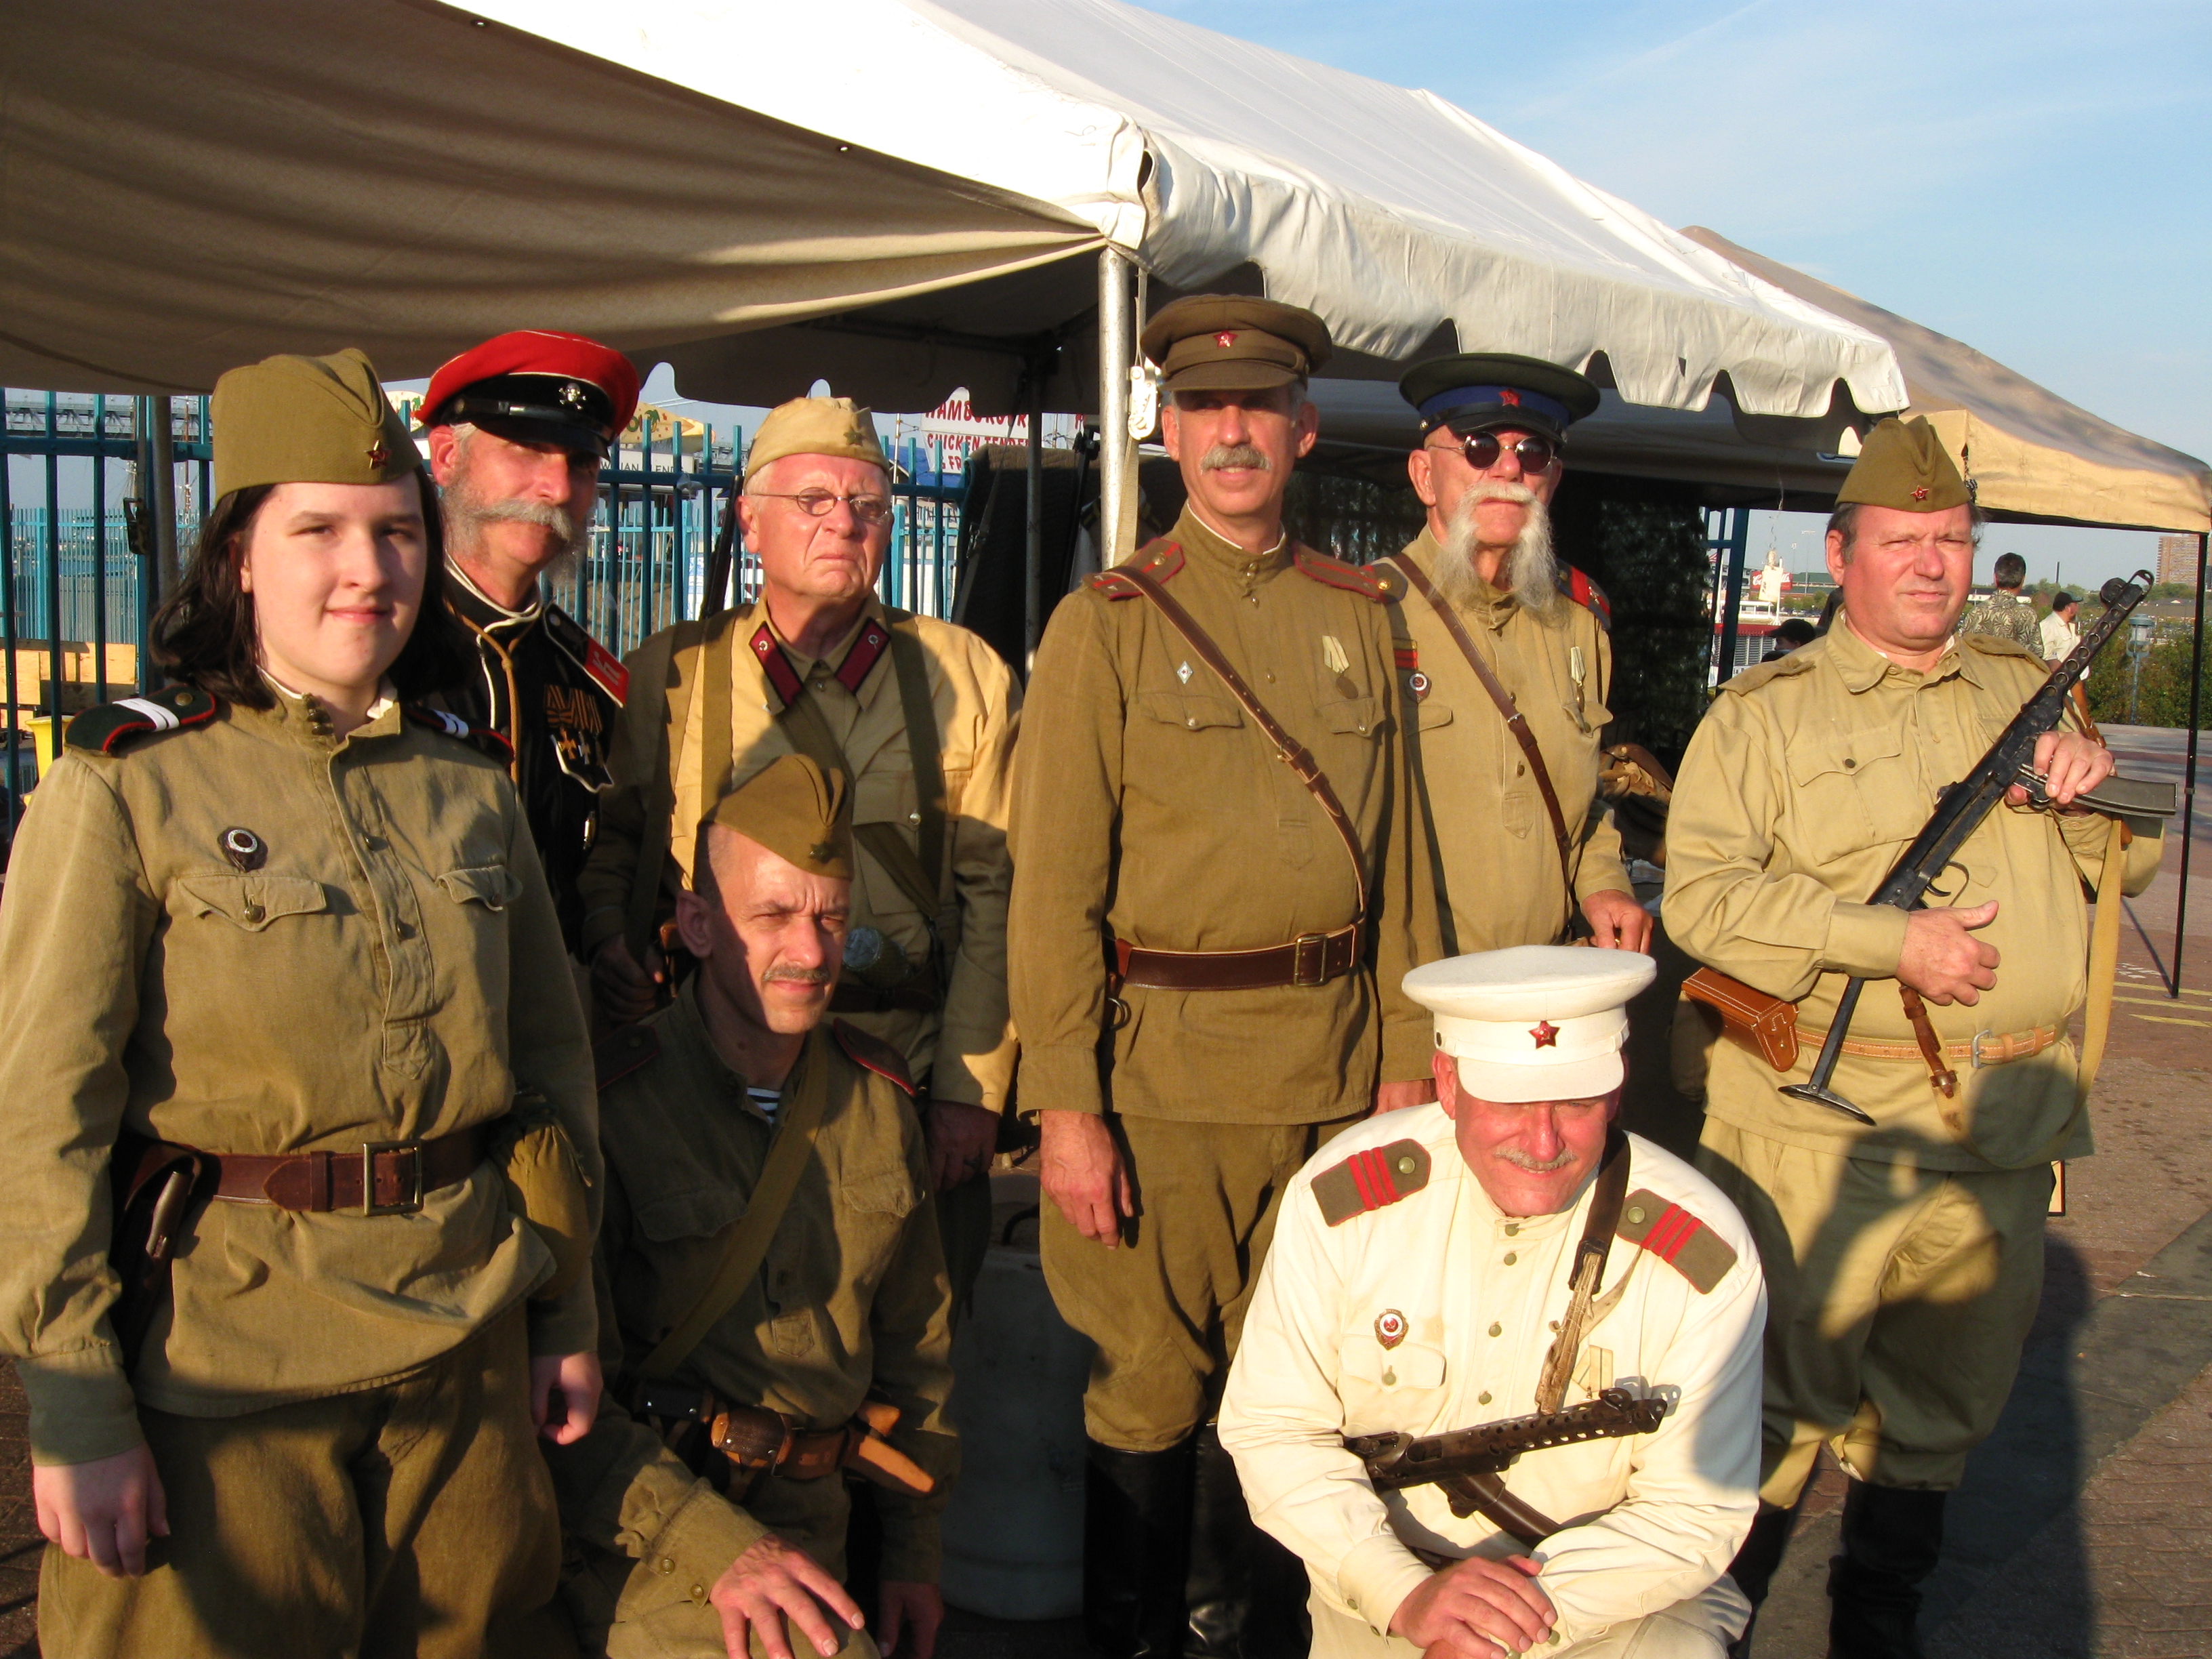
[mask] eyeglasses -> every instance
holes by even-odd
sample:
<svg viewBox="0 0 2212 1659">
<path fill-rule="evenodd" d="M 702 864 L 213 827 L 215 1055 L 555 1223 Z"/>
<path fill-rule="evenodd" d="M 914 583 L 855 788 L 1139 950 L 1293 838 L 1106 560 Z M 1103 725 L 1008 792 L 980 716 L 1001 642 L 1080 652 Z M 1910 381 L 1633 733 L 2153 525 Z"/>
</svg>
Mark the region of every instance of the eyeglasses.
<svg viewBox="0 0 2212 1659">
<path fill-rule="evenodd" d="M 874 527 L 890 520 L 893 505 L 887 497 L 872 495 L 840 495 L 825 490 L 811 489 L 792 494 L 774 492 L 748 491 L 752 495 L 792 501 L 808 516 L 819 519 L 827 515 L 836 503 L 842 502 L 849 507 L 856 521 Z"/>
<path fill-rule="evenodd" d="M 1559 456 L 1564 446 L 1553 440 L 1534 434 L 1522 436 L 1512 448 L 1523 474 L 1537 474 L 1547 471 Z M 1464 436 L 1459 446 L 1469 465 L 1479 471 L 1487 471 L 1496 465 L 1504 449 L 1495 432 L 1485 431 Z"/>
</svg>

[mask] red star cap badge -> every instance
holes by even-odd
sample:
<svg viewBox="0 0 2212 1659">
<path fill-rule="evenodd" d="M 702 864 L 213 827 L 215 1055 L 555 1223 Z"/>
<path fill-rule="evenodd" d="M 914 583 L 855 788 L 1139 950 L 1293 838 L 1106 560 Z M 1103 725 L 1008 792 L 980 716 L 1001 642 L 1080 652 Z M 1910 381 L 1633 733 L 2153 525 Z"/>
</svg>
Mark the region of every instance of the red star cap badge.
<svg viewBox="0 0 2212 1659">
<path fill-rule="evenodd" d="M 1559 1029 L 1547 1020 L 1530 1029 L 1530 1034 L 1534 1040 L 1534 1046 L 1538 1048 L 1556 1048 Z"/>
<path fill-rule="evenodd" d="M 1520 395 L 1516 390 L 1510 388 L 1501 388 L 1499 395 L 1500 403 L 1509 406 L 1516 407 L 1521 406 L 1522 399 Z"/>
<path fill-rule="evenodd" d="M 1928 487 L 1915 487 L 1911 493 L 1913 498 L 1917 501 L 1923 501 L 1927 499 L 1930 492 Z"/>
<path fill-rule="evenodd" d="M 389 459 L 389 448 L 380 439 L 370 446 L 367 452 L 367 459 L 373 467 L 382 467 Z"/>
<path fill-rule="evenodd" d="M 1232 347 L 1237 334 L 1231 331 L 1224 331 L 1217 333 L 1214 337 L 1218 347 L 1224 350 Z"/>
</svg>

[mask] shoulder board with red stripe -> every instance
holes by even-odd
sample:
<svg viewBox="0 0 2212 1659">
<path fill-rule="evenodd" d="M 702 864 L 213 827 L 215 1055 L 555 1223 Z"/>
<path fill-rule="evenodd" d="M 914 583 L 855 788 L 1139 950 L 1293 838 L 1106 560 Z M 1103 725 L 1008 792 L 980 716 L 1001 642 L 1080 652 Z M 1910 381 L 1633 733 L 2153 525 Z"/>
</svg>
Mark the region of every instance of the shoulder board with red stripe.
<svg viewBox="0 0 2212 1659">
<path fill-rule="evenodd" d="M 1738 1253 L 1694 1214 L 1649 1189 L 1639 1188 L 1628 1194 L 1617 1230 L 1619 1237 L 1638 1245 L 1680 1273 L 1701 1295 L 1711 1292 L 1736 1262 Z"/>
<path fill-rule="evenodd" d="M 118 754 L 137 739 L 149 735 L 204 725 L 213 719 L 219 707 L 216 698 L 195 687 L 176 684 L 139 697 L 125 698 L 91 708 L 74 717 L 65 728 L 64 743 L 67 748 L 108 755 Z"/>
<path fill-rule="evenodd" d="M 882 623 L 871 617 L 866 622 L 856 640 L 836 672 L 836 678 L 850 691 L 856 693 L 890 643 L 890 633 Z"/>
<path fill-rule="evenodd" d="M 580 664 L 586 674 L 619 708 L 625 705 L 629 678 L 628 669 L 617 657 L 575 621 L 556 607 L 548 605 L 544 612 L 544 625 L 550 637 Z"/>
<path fill-rule="evenodd" d="M 1391 583 L 1379 571 L 1365 567 L 1354 566 L 1301 545 L 1293 549 L 1293 566 L 1302 574 L 1322 585 L 1352 592 L 1378 604 L 1395 597 Z"/>
<path fill-rule="evenodd" d="M 511 765 L 514 757 L 514 748 L 504 734 L 491 727 L 475 725 L 447 711 L 424 704 L 409 703 L 403 706 L 406 715 L 413 722 L 467 744 L 504 765 Z"/>
<path fill-rule="evenodd" d="M 861 1067 L 886 1079 L 909 1097 L 916 1092 L 903 1057 L 897 1050 L 843 1021 L 836 1019 L 831 1025 L 831 1034 L 847 1056 Z"/>
<path fill-rule="evenodd" d="M 749 647 L 775 691 L 787 708 L 796 700 L 803 688 L 801 679 L 779 644 L 768 623 L 762 622 L 750 638 Z"/>
<path fill-rule="evenodd" d="M 1612 617 L 1609 599 L 1601 588 L 1584 573 L 1572 566 L 1561 566 L 1559 571 L 1558 582 L 1560 591 L 1574 603 L 1589 611 L 1605 631 L 1609 633 Z"/>
<path fill-rule="evenodd" d="M 617 1029 L 593 1046 L 597 1087 L 603 1091 L 659 1059 L 661 1050 L 657 1033 L 650 1025 L 640 1024 Z"/>
<path fill-rule="evenodd" d="M 1382 1147 L 1363 1151 L 1315 1176 L 1310 1188 L 1327 1224 L 1333 1228 L 1358 1215 L 1392 1205 L 1423 1189 L 1430 1180 L 1431 1159 L 1427 1149 L 1416 1140 L 1403 1139 Z"/>
<path fill-rule="evenodd" d="M 1122 578 L 1122 570 L 1134 567 L 1158 582 L 1166 583 L 1183 568 L 1186 558 L 1178 544 L 1161 538 L 1144 545 L 1122 566 L 1086 578 L 1087 585 L 1112 600 L 1139 597 L 1140 588 Z"/>
<path fill-rule="evenodd" d="M 1396 668 L 1402 672 L 1412 672 L 1419 670 L 1419 650 L 1417 645 L 1394 646 L 1394 656 Z"/>
</svg>

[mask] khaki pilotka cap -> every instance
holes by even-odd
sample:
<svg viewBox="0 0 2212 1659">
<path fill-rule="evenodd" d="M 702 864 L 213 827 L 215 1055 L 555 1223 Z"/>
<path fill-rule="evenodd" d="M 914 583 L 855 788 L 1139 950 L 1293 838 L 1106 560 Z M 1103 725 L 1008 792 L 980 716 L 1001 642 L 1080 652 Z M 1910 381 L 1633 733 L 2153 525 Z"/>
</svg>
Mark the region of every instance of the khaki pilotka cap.
<svg viewBox="0 0 2212 1659">
<path fill-rule="evenodd" d="M 1330 358 L 1332 344 L 1328 327 L 1315 313 L 1277 301 L 1248 296 L 1208 295 L 1185 297 L 1165 307 L 1147 322 L 1139 338 L 1144 356 L 1160 368 L 1163 388 L 1169 392 L 1206 390 L 1268 390 L 1309 377 Z"/>
<path fill-rule="evenodd" d="M 854 877 L 848 780 L 842 771 L 827 772 L 808 756 L 784 755 L 723 796 L 702 821 L 733 830 L 805 872 L 824 878 L 849 881 Z"/>
<path fill-rule="evenodd" d="M 892 469 L 878 438 L 872 410 L 845 398 L 805 398 L 789 400 L 773 410 L 763 421 L 747 455 L 744 478 L 748 483 L 761 469 L 776 460 L 795 454 L 823 455 L 857 459 L 882 466 L 889 475 Z"/>
<path fill-rule="evenodd" d="M 1917 514 L 1933 513 L 1972 503 L 1973 495 L 1926 417 L 1915 417 L 1908 422 L 1892 416 L 1881 421 L 1865 440 L 1860 454 L 1836 496 L 1837 505 L 1873 505 Z"/>
<path fill-rule="evenodd" d="M 327 356 L 277 356 L 227 372 L 218 380 L 212 396 L 213 490 L 217 500 L 244 488 L 293 482 L 368 484 L 385 483 L 421 470 L 421 457 L 404 422 L 386 398 L 375 369 L 363 352 L 349 348 Z"/>
</svg>

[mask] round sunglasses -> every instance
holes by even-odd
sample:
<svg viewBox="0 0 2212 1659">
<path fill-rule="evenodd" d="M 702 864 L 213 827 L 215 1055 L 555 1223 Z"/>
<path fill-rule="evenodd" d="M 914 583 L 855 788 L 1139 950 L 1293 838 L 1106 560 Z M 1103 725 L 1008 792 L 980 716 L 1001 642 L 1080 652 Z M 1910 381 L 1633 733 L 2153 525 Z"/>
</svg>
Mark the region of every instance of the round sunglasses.
<svg viewBox="0 0 2212 1659">
<path fill-rule="evenodd" d="M 1561 454 L 1563 445 L 1558 441 L 1538 434 L 1523 435 L 1512 447 L 1523 474 L 1545 472 Z M 1495 466 L 1505 449 L 1495 432 L 1485 431 L 1464 436 L 1458 445 L 1469 465 L 1479 471 L 1487 471 Z"/>
</svg>

